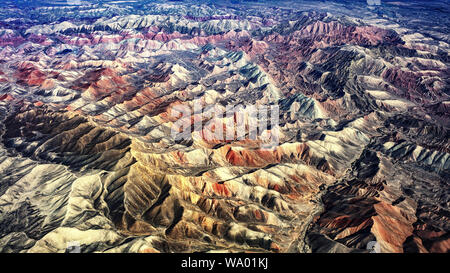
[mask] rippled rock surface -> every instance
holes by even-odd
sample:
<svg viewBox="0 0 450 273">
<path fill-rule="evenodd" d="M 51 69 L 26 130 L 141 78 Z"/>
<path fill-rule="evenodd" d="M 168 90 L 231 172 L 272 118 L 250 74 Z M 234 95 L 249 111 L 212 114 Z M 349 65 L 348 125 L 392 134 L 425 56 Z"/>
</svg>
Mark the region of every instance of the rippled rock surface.
<svg viewBox="0 0 450 273">
<path fill-rule="evenodd" d="M 70 244 L 78 244 L 83 252 L 369 252 L 368 245 L 376 241 L 380 252 L 449 252 L 450 248 L 450 133 L 449 6 L 447 1 L 384 2 L 380 5 L 370 5 L 365 1 L 285 1 L 155 2 L 102 1 L 98 3 L 71 5 L 64 1 L 12 1 L 0 7 L 0 252 L 65 252 Z M 234 136 L 238 134 L 236 117 L 203 115 L 194 108 L 199 105 L 203 108 L 214 106 L 223 111 L 229 106 L 278 106 L 277 125 L 266 132 L 279 131 L 279 144 L 269 149 L 264 149 L 262 137 L 221 140 L 210 137 L 219 127 L 230 128 Z M 185 139 L 173 139 L 173 127 L 181 123 L 191 129 Z M 188 120 L 177 114 L 181 106 L 194 110 Z"/>
</svg>

